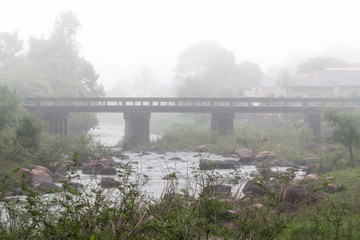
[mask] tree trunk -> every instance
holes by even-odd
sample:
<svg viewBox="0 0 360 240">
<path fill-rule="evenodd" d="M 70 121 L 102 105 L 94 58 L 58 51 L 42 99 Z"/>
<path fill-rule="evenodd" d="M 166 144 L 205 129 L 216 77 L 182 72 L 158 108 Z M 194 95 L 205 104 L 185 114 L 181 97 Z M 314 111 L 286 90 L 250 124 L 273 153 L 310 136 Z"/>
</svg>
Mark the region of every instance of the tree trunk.
<svg viewBox="0 0 360 240">
<path fill-rule="evenodd" d="M 354 161 L 353 154 L 352 145 L 350 145 L 349 148 L 350 157 L 352 165 L 353 168 L 355 166 Z"/>
</svg>

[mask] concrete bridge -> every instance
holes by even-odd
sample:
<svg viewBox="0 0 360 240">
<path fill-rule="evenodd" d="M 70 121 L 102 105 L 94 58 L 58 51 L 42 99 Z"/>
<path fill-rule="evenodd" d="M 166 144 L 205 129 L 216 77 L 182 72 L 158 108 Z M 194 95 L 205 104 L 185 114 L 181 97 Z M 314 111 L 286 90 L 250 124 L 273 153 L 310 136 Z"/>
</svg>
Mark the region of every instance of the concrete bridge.
<svg viewBox="0 0 360 240">
<path fill-rule="evenodd" d="M 123 98 L 106 97 L 102 98 L 25 98 L 22 105 L 30 112 L 36 114 L 40 114 L 45 121 L 49 122 L 49 129 L 51 133 L 68 135 L 68 129 L 67 117 L 70 112 L 114 112 L 124 113 L 125 125 L 125 139 L 133 141 L 144 140 L 149 140 L 150 132 L 150 121 L 151 113 L 210 113 L 212 117 L 211 120 L 211 128 L 216 131 L 221 132 L 229 132 L 233 130 L 234 113 L 300 113 L 304 114 L 305 119 L 315 135 L 320 135 L 321 131 L 321 118 L 322 112 L 325 107 L 332 107 L 352 109 L 360 106 L 360 99 L 352 98 Z"/>
</svg>

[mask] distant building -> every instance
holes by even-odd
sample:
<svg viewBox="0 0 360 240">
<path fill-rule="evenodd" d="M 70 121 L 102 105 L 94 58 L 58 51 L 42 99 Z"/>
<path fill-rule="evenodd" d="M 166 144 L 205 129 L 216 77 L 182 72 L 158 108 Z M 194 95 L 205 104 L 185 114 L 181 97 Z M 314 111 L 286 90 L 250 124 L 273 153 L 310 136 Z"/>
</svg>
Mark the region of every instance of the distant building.
<svg viewBox="0 0 360 240">
<path fill-rule="evenodd" d="M 254 87 L 250 89 L 252 90 L 244 90 L 243 92 L 245 97 L 285 97 L 286 95 L 286 90 L 285 88 L 275 87 Z"/>
<path fill-rule="evenodd" d="M 289 97 L 349 97 L 355 95 L 360 95 L 360 68 L 327 68 L 327 69 L 309 74 L 297 74 L 285 76 L 284 82 L 284 86 L 286 89 L 286 96 Z"/>
</svg>

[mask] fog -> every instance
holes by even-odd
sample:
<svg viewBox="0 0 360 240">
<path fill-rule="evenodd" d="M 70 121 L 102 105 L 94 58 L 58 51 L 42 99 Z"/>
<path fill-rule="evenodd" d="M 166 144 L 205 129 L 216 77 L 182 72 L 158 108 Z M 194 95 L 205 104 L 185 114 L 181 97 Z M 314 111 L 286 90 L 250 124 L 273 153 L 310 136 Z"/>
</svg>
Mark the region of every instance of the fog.
<svg viewBox="0 0 360 240">
<path fill-rule="evenodd" d="M 36 0 L 30 1 L 14 0 L 4 2 L 0 10 L 0 32 L 11 32 L 18 31 L 21 38 L 25 40 L 32 36 L 38 37 L 47 36 L 51 30 L 55 19 L 60 10 L 72 11 L 80 21 L 81 25 L 77 40 L 79 44 L 80 54 L 94 66 L 96 72 L 100 75 L 99 82 L 103 84 L 106 90 L 110 91 L 120 85 L 128 85 L 133 89 L 132 83 L 146 67 L 151 73 L 152 78 L 165 87 L 157 95 L 173 95 L 172 85 L 174 84 L 175 69 L 179 54 L 193 44 L 206 40 L 214 41 L 235 55 L 237 64 L 245 61 L 258 64 L 264 73 L 275 78 L 283 68 L 293 72 L 298 65 L 312 57 L 332 57 L 352 63 L 360 63 L 360 34 L 358 30 L 360 19 L 358 12 L 358 1 L 331 1 L 327 0 L 309 1 L 291 1 L 281 0 L 265 1 L 191 0 L 172 1 L 160 0 L 106 1 Z M 142 92 L 145 97 L 150 94 Z"/>
</svg>

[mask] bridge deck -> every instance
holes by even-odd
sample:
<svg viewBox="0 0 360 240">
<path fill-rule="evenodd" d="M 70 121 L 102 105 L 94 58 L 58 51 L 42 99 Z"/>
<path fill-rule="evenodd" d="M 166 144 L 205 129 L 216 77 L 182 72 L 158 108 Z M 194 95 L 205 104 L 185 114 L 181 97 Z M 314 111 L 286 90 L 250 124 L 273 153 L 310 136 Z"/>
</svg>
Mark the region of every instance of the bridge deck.
<svg viewBox="0 0 360 240">
<path fill-rule="evenodd" d="M 209 113 L 213 112 L 236 113 L 286 113 L 319 112 L 326 107 L 351 108 L 356 108 L 360 107 L 360 99 L 352 98 L 119 98 L 105 97 L 103 98 L 25 98 L 23 101 L 23 106 L 30 111 L 53 112 L 168 112 Z"/>
</svg>

